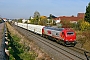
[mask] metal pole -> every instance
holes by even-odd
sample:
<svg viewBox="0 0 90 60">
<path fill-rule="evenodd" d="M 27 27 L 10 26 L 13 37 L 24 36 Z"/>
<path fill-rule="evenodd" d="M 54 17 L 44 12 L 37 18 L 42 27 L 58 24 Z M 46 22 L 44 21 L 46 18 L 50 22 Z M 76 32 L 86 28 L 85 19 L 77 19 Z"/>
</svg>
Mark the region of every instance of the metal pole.
<svg viewBox="0 0 90 60">
<path fill-rule="evenodd" d="M 89 59 L 86 53 L 87 53 L 89 52 L 84 52 L 85 56 L 86 56 L 87 60 L 89 60 Z"/>
</svg>

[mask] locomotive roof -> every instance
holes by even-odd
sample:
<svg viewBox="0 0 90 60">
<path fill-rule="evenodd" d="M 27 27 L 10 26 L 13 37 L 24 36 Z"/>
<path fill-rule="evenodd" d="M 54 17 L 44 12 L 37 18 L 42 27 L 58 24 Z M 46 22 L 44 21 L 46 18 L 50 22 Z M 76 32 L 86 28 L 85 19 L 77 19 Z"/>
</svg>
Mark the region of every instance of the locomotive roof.
<svg viewBox="0 0 90 60">
<path fill-rule="evenodd" d="M 60 28 L 50 27 L 44 27 L 47 29 L 55 30 L 60 31 L 64 30 L 64 28 Z"/>
</svg>

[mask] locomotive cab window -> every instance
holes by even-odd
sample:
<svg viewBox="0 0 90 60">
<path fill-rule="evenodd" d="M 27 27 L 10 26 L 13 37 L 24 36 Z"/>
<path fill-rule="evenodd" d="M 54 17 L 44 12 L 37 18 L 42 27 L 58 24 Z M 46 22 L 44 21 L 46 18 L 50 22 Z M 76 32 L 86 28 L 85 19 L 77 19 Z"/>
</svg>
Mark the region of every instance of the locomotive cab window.
<svg viewBox="0 0 90 60">
<path fill-rule="evenodd" d="M 67 35 L 73 35 L 75 33 L 73 32 L 67 32 Z"/>
</svg>

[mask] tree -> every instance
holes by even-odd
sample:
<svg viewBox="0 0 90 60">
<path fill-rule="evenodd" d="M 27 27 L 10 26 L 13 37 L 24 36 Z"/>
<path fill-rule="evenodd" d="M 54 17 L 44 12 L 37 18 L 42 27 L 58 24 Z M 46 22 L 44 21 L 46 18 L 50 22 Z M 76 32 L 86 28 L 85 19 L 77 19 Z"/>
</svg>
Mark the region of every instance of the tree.
<svg viewBox="0 0 90 60">
<path fill-rule="evenodd" d="M 71 26 L 71 24 L 69 20 L 61 20 L 61 22 L 59 23 L 61 23 L 63 28 L 70 28 Z"/>
<path fill-rule="evenodd" d="M 18 22 L 22 23 L 22 19 L 18 19 Z"/>
<path fill-rule="evenodd" d="M 48 18 L 50 19 L 57 18 L 57 17 L 51 14 L 50 14 Z"/>
<path fill-rule="evenodd" d="M 34 21 L 35 19 L 34 24 L 36 24 L 37 25 L 40 18 L 40 13 L 37 11 L 35 11 L 34 16 Z"/>
<path fill-rule="evenodd" d="M 40 16 L 38 23 L 39 25 L 43 25 L 46 26 L 47 24 L 47 17 L 45 16 Z"/>
<path fill-rule="evenodd" d="M 81 30 L 80 25 L 81 27 L 81 23 L 85 20 L 78 20 L 75 28 L 78 30 Z"/>
<path fill-rule="evenodd" d="M 31 20 L 31 16 L 30 15 L 29 20 Z"/>
<path fill-rule="evenodd" d="M 85 21 L 90 23 L 90 1 L 87 7 L 86 5 L 86 10 L 85 17 Z"/>
<path fill-rule="evenodd" d="M 50 13 L 49 18 L 52 19 L 52 14 L 51 15 Z"/>
<path fill-rule="evenodd" d="M 90 24 L 88 22 L 84 21 L 83 20 L 80 26 L 80 28 L 82 31 L 86 30 L 90 30 Z"/>
<path fill-rule="evenodd" d="M 31 19 L 30 22 L 32 24 L 34 24 L 34 19 Z"/>
<path fill-rule="evenodd" d="M 43 18 L 45 19 L 40 19 L 38 23 L 39 25 L 43 25 L 46 26 L 47 24 L 47 18 Z"/>
<path fill-rule="evenodd" d="M 0 23 L 4 22 L 4 21 L 1 17 L 0 15 Z"/>
<path fill-rule="evenodd" d="M 34 18 L 39 17 L 40 17 L 40 13 L 37 11 L 35 11 L 34 14 Z"/>
<path fill-rule="evenodd" d="M 49 19 L 48 23 L 49 22 L 51 26 L 56 24 L 54 20 L 52 19 L 56 18 L 54 15 L 50 14 L 48 18 Z"/>
</svg>

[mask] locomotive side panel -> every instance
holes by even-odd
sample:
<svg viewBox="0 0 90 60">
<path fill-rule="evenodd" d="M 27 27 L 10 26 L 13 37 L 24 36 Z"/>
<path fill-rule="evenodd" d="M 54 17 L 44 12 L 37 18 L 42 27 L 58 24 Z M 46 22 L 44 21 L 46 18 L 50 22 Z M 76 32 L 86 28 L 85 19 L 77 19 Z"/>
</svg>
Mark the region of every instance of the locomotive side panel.
<svg viewBox="0 0 90 60">
<path fill-rule="evenodd" d="M 54 29 L 52 29 L 44 28 L 44 33 L 43 34 L 50 36 L 54 38 L 56 38 L 60 40 L 61 36 L 60 38 L 60 33 L 63 31 L 58 31 Z"/>
<path fill-rule="evenodd" d="M 52 31 L 52 37 L 56 38 L 60 40 L 60 35 L 61 31 L 53 30 Z"/>
<path fill-rule="evenodd" d="M 44 34 L 50 36 L 52 36 L 51 31 L 50 29 L 45 29 L 44 27 Z"/>
</svg>

